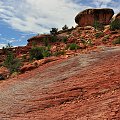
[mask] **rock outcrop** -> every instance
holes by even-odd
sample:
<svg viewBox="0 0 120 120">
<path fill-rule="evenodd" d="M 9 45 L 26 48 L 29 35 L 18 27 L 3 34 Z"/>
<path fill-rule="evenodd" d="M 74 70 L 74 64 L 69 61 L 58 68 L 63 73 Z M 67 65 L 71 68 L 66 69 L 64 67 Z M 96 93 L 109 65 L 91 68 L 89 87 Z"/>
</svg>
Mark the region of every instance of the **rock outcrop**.
<svg viewBox="0 0 120 120">
<path fill-rule="evenodd" d="M 51 35 L 47 34 L 41 34 L 43 35 L 38 35 L 31 38 L 27 40 L 28 42 L 27 46 L 33 46 L 34 44 L 39 45 L 44 45 L 42 44 L 46 41 L 43 40 L 48 39 L 48 41 L 51 37 Z"/>
<path fill-rule="evenodd" d="M 120 11 L 116 16 L 115 18 L 120 20 Z"/>
<path fill-rule="evenodd" d="M 116 20 L 120 20 L 120 11 L 118 14 L 114 15 L 113 16 L 111 20 L 111 22 L 115 21 Z"/>
<path fill-rule="evenodd" d="M 6 79 L 9 75 L 10 74 L 8 69 L 5 67 L 0 67 L 0 80 L 2 80 Z"/>
<path fill-rule="evenodd" d="M 83 27 L 86 26 L 92 26 L 96 23 L 94 22 L 98 22 L 104 25 L 105 25 L 109 24 L 111 19 L 114 14 L 114 11 L 113 10 L 108 8 L 103 8 L 105 9 L 87 9 L 81 12 L 75 17 L 75 21 L 78 25 Z"/>
</svg>

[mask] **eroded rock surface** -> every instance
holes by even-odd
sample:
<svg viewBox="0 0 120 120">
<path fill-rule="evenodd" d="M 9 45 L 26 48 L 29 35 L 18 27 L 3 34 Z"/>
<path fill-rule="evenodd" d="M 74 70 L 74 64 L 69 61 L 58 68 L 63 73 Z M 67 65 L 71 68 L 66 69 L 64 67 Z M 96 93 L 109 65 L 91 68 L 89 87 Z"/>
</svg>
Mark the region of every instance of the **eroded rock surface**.
<svg viewBox="0 0 120 120">
<path fill-rule="evenodd" d="M 0 120 L 114 120 L 119 120 L 120 118 L 120 58 L 120 47 L 108 48 L 101 46 L 101 52 L 92 52 L 89 54 L 84 54 L 73 57 L 63 60 L 52 62 L 47 64 L 27 73 L 21 75 L 16 78 L 2 82 L 0 85 Z"/>
<path fill-rule="evenodd" d="M 86 26 L 93 26 L 95 22 L 98 22 L 104 25 L 105 25 L 109 24 L 111 19 L 114 14 L 114 11 L 111 9 L 105 8 L 107 9 L 87 9 L 81 12 L 75 17 L 75 21 L 78 25 L 83 27 Z"/>
</svg>

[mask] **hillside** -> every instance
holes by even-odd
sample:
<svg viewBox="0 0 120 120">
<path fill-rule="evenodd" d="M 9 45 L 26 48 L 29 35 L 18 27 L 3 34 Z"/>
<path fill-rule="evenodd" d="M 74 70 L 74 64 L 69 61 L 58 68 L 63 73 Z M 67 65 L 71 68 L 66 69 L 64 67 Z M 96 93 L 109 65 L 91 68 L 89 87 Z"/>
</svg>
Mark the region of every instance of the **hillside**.
<svg viewBox="0 0 120 120">
<path fill-rule="evenodd" d="M 22 47 L 13 47 L 9 45 L 5 47 L 0 50 L 0 116 L 0 120 L 120 120 L 120 16 L 119 12 L 115 17 L 114 14 L 114 10 L 105 8 L 107 9 L 88 9 L 81 12 L 75 17 L 75 21 L 78 25 L 75 27 L 69 28 L 65 25 L 61 31 L 56 28 L 52 28 L 49 34 L 39 34 L 28 39 L 27 45 Z"/>
<path fill-rule="evenodd" d="M 99 52 L 92 52 L 88 54 L 79 55 L 68 59 L 62 59 L 54 62 L 48 63 L 36 69 L 21 75 L 16 78 L 5 81 L 0 84 L 0 119 L 3 120 L 49 120 L 63 120 L 61 119 L 68 120 L 88 120 L 86 119 L 95 120 L 104 120 L 102 119 L 110 120 L 114 119 L 115 120 L 120 120 L 120 79 L 120 59 L 119 61 L 120 55 L 120 47 L 105 48 Z"/>
</svg>

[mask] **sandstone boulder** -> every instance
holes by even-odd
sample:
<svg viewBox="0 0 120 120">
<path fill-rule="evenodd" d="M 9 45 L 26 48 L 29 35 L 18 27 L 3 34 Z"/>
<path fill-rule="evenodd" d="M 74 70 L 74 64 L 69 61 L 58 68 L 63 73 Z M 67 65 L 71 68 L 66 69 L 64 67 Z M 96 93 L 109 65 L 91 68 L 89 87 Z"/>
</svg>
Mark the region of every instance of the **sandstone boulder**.
<svg viewBox="0 0 120 120">
<path fill-rule="evenodd" d="M 102 23 L 100 24 L 105 25 L 109 24 L 111 19 L 114 14 L 114 11 L 113 10 L 108 8 L 103 8 L 105 9 L 87 9 L 81 12 L 75 17 L 75 21 L 78 25 L 83 27 L 86 26 L 94 26 L 95 22 Z"/>
<path fill-rule="evenodd" d="M 120 11 L 116 16 L 115 18 L 120 20 Z"/>
<path fill-rule="evenodd" d="M 8 78 L 9 74 L 10 74 L 9 70 L 5 67 L 0 67 L 0 80 L 4 80 L 4 79 Z"/>
<path fill-rule="evenodd" d="M 117 14 L 112 16 L 114 17 L 111 18 L 111 22 L 115 21 L 116 20 L 120 20 L 120 12 Z"/>
</svg>

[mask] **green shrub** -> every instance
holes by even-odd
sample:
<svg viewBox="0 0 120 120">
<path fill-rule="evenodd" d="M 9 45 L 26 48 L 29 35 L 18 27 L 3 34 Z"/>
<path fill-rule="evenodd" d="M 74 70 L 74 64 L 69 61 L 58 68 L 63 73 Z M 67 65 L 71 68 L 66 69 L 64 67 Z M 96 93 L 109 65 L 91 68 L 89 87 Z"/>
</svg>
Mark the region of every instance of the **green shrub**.
<svg viewBox="0 0 120 120">
<path fill-rule="evenodd" d="M 3 65 L 9 69 L 10 73 L 11 74 L 15 72 L 19 72 L 21 64 L 21 61 L 19 59 L 15 58 L 14 54 L 12 52 L 8 52 L 5 60 Z"/>
<path fill-rule="evenodd" d="M 94 35 L 96 36 L 94 37 L 99 38 L 104 36 L 104 33 L 103 32 L 99 32 Z"/>
<path fill-rule="evenodd" d="M 49 42 L 49 39 L 48 38 L 44 38 L 43 41 L 45 46 L 48 46 Z"/>
<path fill-rule="evenodd" d="M 51 56 L 50 47 L 50 46 L 46 47 L 34 47 L 29 51 L 30 59 L 31 60 L 36 59 L 37 60 L 45 58 L 43 57 L 47 57 Z"/>
<path fill-rule="evenodd" d="M 46 51 L 45 49 L 42 53 L 43 57 L 47 57 L 51 56 L 51 52 L 50 51 L 46 49 Z"/>
<path fill-rule="evenodd" d="M 76 50 L 80 48 L 80 46 L 76 45 L 78 44 L 72 43 L 68 45 L 67 48 L 68 49 L 69 48 L 71 50 Z"/>
<path fill-rule="evenodd" d="M 82 38 L 79 39 L 81 39 L 81 43 L 84 45 L 86 45 L 86 40 Z"/>
<path fill-rule="evenodd" d="M 120 29 L 120 20 L 119 19 L 115 19 L 117 20 L 112 21 L 110 25 L 110 29 L 113 30 Z"/>
<path fill-rule="evenodd" d="M 62 42 L 66 43 L 67 41 L 67 37 L 63 37 Z"/>
<path fill-rule="evenodd" d="M 51 40 L 52 43 L 57 42 L 57 36 L 53 36 L 52 35 Z"/>
<path fill-rule="evenodd" d="M 62 30 L 68 30 L 68 26 L 66 25 L 65 24 L 62 28 Z"/>
<path fill-rule="evenodd" d="M 82 38 L 81 39 L 81 43 L 85 46 L 93 46 L 92 40 L 88 39 L 89 40 L 86 40 Z"/>
<path fill-rule="evenodd" d="M 90 39 L 86 41 L 86 44 L 89 46 L 93 46 L 92 39 L 91 41 Z"/>
<path fill-rule="evenodd" d="M 58 32 L 58 28 L 51 28 L 50 34 L 52 35 L 56 35 Z"/>
<path fill-rule="evenodd" d="M 102 40 L 103 43 L 106 43 L 108 41 L 109 37 L 109 35 L 108 35 L 104 36 L 104 38 Z"/>
<path fill-rule="evenodd" d="M 31 48 L 30 52 L 29 50 L 30 60 L 34 59 L 38 60 L 43 58 L 44 57 L 42 53 L 44 48 L 42 47 L 35 47 Z"/>
<path fill-rule="evenodd" d="M 120 44 L 120 37 L 116 39 L 113 41 L 113 44 Z"/>
<path fill-rule="evenodd" d="M 98 30 L 102 30 L 104 27 L 103 26 L 100 22 L 96 21 L 95 20 L 93 27 Z"/>
<path fill-rule="evenodd" d="M 66 54 L 65 53 L 65 51 L 63 49 L 62 51 L 58 51 L 53 54 L 54 56 L 58 56 Z"/>
<path fill-rule="evenodd" d="M 2 50 L 4 54 L 7 54 L 9 51 L 13 46 L 9 43 L 4 47 L 2 47 Z"/>
<path fill-rule="evenodd" d="M 6 46 L 6 48 L 12 48 L 13 47 L 9 42 Z"/>
</svg>

